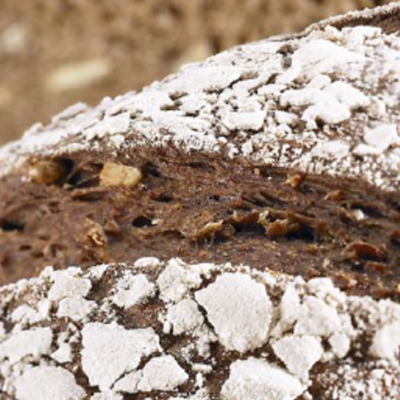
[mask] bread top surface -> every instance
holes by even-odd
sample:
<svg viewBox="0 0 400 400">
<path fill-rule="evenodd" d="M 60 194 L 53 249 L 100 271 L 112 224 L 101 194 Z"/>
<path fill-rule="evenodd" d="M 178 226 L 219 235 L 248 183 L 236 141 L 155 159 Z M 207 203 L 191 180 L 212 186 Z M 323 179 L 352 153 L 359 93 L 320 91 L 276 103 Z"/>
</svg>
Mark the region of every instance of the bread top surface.
<svg viewBox="0 0 400 400">
<path fill-rule="evenodd" d="M 91 108 L 83 104 L 73 106 L 56 116 L 48 126 L 35 125 L 19 140 L 0 149 L 0 170 L 3 175 L 20 166 L 29 158 L 41 156 L 60 157 L 74 152 L 85 151 L 97 152 L 106 150 L 120 155 L 134 147 L 172 147 L 183 153 L 203 152 L 215 157 L 223 157 L 228 159 L 245 158 L 256 164 L 277 166 L 309 173 L 360 179 L 388 191 L 396 191 L 400 184 L 398 171 L 400 162 L 399 113 L 400 39 L 397 35 L 394 22 L 400 11 L 398 4 L 358 13 L 352 13 L 313 26 L 298 36 L 271 39 L 238 47 L 215 56 L 202 63 L 187 65 L 177 73 L 136 93 L 130 93 L 113 99 L 107 98 L 97 107 Z"/>
<path fill-rule="evenodd" d="M 337 399 L 368 400 L 397 400 L 400 387 L 400 305 L 390 301 L 376 301 L 368 297 L 348 296 L 335 287 L 329 278 L 305 280 L 277 273 L 228 264 L 188 264 L 178 259 L 163 261 L 151 257 L 139 259 L 133 264 L 99 265 L 83 271 L 77 267 L 57 272 L 49 268 L 38 278 L 3 287 L 0 292 L 0 391 L 7 400 L 129 400 L 184 400 L 257 400 L 266 398 L 274 400 L 333 400 Z"/>
</svg>

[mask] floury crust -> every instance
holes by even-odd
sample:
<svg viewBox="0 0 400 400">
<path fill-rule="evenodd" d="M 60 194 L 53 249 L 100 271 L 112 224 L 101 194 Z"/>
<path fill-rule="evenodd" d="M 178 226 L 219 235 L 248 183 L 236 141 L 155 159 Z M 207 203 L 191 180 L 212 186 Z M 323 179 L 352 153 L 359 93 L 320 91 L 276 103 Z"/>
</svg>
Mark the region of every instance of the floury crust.
<svg viewBox="0 0 400 400">
<path fill-rule="evenodd" d="M 61 269 L 71 265 L 88 266 L 105 262 L 124 262 L 151 255 L 163 258 L 178 256 L 187 261 L 233 262 L 258 267 L 260 258 L 266 261 L 263 267 L 305 277 L 330 276 L 347 293 L 396 298 L 399 284 L 398 258 L 399 184 L 398 81 L 400 40 L 397 35 L 386 33 L 379 27 L 361 26 L 339 29 L 326 24 L 298 37 L 249 44 L 218 55 L 203 63 L 186 66 L 180 72 L 137 93 L 129 93 L 113 100 L 108 97 L 95 109 L 79 104 L 56 116 L 49 127 L 34 126 L 22 140 L 0 149 L 2 171 L 0 215 L 1 233 L 0 259 L 2 283 L 36 275 L 48 264 Z M 371 18 L 378 15 L 396 16 L 398 5 L 363 13 Z M 354 20 L 354 15 L 340 20 Z"/>
<path fill-rule="evenodd" d="M 129 149 L 142 146 L 161 147 L 175 146 L 179 152 L 204 152 L 214 155 L 218 154 L 230 158 L 244 157 L 254 162 L 302 171 L 361 179 L 387 190 L 396 190 L 398 183 L 397 169 L 398 165 L 397 131 L 398 117 L 398 54 L 399 40 L 396 34 L 386 34 L 382 28 L 365 25 L 340 29 L 332 27 L 327 21 L 299 37 L 267 41 L 245 45 L 213 57 L 205 62 L 186 66 L 180 72 L 152 85 L 138 93 L 132 93 L 112 99 L 107 98 L 97 107 L 89 109 L 83 104 L 76 105 L 54 118 L 52 124 L 44 128 L 39 125 L 33 127 L 22 140 L 3 148 L 1 152 L 3 174 L 19 166 L 28 156 L 49 155 L 64 155 L 84 150 L 96 151 L 109 147 L 118 155 Z M 393 5 L 331 21 L 335 26 L 369 18 L 369 23 L 373 23 L 379 15 L 385 15 L 392 20 L 398 15 L 399 5 Z"/>
<path fill-rule="evenodd" d="M 277 2 L 230 0 L 213 1 L 155 0 L 143 0 L 139 4 L 118 0 L 113 0 L 113 7 L 94 0 L 75 1 L 71 0 L 32 0 L 28 3 L 3 0 L 0 21 L 0 75 L 3 82 L 0 92 L 0 143 L 20 136 L 21 132 L 36 121 L 47 121 L 60 110 L 78 101 L 95 104 L 105 96 L 114 96 L 130 89 L 138 89 L 176 70 L 182 64 L 199 60 L 238 44 L 249 42 L 284 32 L 297 32 L 317 20 L 353 9 L 386 3 L 390 0 L 325 0 L 318 2 L 311 0 L 285 0 Z"/>
<path fill-rule="evenodd" d="M 347 296 L 335 287 L 329 278 L 305 280 L 277 273 L 263 272 L 243 266 L 205 264 L 187 264 L 178 259 L 162 262 L 155 258 L 143 258 L 130 265 L 99 265 L 83 271 L 75 267 L 60 272 L 49 268 L 38 278 L 3 287 L 0 292 L 1 317 L 0 356 L 0 389 L 6 399 L 25 400 L 36 398 L 43 400 L 124 399 L 137 399 L 256 400 L 267 397 L 273 400 L 331 400 L 346 398 L 354 400 L 397 399 L 400 388 L 400 305 L 390 301 L 376 301 L 368 297 Z"/>
</svg>

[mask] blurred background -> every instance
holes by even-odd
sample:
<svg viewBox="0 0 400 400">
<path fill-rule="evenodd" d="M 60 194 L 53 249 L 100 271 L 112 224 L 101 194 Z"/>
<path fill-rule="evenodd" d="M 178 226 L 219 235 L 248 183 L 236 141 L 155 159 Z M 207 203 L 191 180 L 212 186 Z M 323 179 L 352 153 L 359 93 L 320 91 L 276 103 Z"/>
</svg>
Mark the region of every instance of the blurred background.
<svg viewBox="0 0 400 400">
<path fill-rule="evenodd" d="M 132 90 L 136 90 L 176 70 L 184 63 L 201 60 L 215 53 L 238 44 L 274 35 L 299 31 L 311 23 L 326 17 L 351 10 L 389 3 L 385 0 L 28 0 L 0 0 L 0 144 L 16 138 L 31 125 L 38 121 L 47 123 L 52 116 L 73 103 L 81 101 L 94 105 L 106 96 L 113 96 Z"/>
</svg>

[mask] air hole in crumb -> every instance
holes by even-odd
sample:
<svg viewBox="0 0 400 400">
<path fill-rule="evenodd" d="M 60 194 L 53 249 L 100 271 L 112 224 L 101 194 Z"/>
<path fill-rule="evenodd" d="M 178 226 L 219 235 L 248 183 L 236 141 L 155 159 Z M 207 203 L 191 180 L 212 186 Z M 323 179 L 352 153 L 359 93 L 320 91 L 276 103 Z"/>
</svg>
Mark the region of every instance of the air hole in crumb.
<svg viewBox="0 0 400 400">
<path fill-rule="evenodd" d="M 296 232 L 290 233 L 285 237 L 288 239 L 295 239 L 300 240 L 306 242 L 316 242 L 316 233 L 314 229 L 310 227 L 306 226 L 301 226 L 300 230 Z"/>
<path fill-rule="evenodd" d="M 151 163 L 147 163 L 145 167 L 144 166 L 145 174 L 146 176 L 150 175 L 157 178 L 161 177 L 161 174 L 158 169 L 155 165 Z"/>
<path fill-rule="evenodd" d="M 58 161 L 63 164 L 69 173 L 71 173 L 73 171 L 75 163 L 73 163 L 75 162 L 71 159 L 64 158 L 59 160 Z"/>
<path fill-rule="evenodd" d="M 99 175 L 103 166 L 104 165 L 91 162 L 84 162 L 75 165 L 72 160 L 65 160 L 68 166 L 69 171 L 68 178 L 65 182 L 74 187 L 84 188 L 93 186 L 97 185 Z"/>
<path fill-rule="evenodd" d="M 5 220 L 1 221 L 0 222 L 0 229 L 1 229 L 6 232 L 16 231 L 20 231 L 20 232 L 24 231 L 25 227 L 25 224 L 17 221 Z"/>
<path fill-rule="evenodd" d="M 357 263 L 352 265 L 352 270 L 356 272 L 363 273 L 364 271 L 364 265 L 360 263 Z"/>
<path fill-rule="evenodd" d="M 254 222 L 252 223 L 245 223 L 241 222 L 239 223 L 233 223 L 232 225 L 235 230 L 236 235 L 237 234 L 256 234 L 260 235 L 265 236 L 265 229 L 260 225 Z"/>
<path fill-rule="evenodd" d="M 42 252 L 32 252 L 32 256 L 35 258 L 44 258 L 44 253 Z"/>
<path fill-rule="evenodd" d="M 167 203 L 171 202 L 173 199 L 173 197 L 167 194 L 163 193 L 159 195 L 156 199 L 156 200 L 160 202 Z"/>
<path fill-rule="evenodd" d="M 221 197 L 218 195 L 210 195 L 209 198 L 210 201 L 214 201 L 216 202 L 220 201 Z"/>
<path fill-rule="evenodd" d="M 138 228 L 149 227 L 153 226 L 152 220 L 144 216 L 140 216 L 136 218 L 135 218 L 132 223 L 133 226 Z"/>
</svg>

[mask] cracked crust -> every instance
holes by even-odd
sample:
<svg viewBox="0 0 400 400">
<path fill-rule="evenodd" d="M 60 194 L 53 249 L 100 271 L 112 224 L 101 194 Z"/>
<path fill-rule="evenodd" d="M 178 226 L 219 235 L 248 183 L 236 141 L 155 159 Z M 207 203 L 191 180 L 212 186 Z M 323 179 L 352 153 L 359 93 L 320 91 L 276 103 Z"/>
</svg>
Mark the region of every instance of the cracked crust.
<svg viewBox="0 0 400 400">
<path fill-rule="evenodd" d="M 1 313 L 0 318 L 0 389 L 7 399 L 25 400 L 32 397 L 50 400 L 55 392 L 59 400 L 105 399 L 149 399 L 256 400 L 268 395 L 275 400 L 337 399 L 372 400 L 378 395 L 388 400 L 398 400 L 399 389 L 400 306 L 392 301 L 375 301 L 368 297 L 347 296 L 333 285 L 330 279 L 313 279 L 308 282 L 279 273 L 262 272 L 243 266 L 204 264 L 187 264 L 178 259 L 172 259 L 164 263 L 155 258 L 141 258 L 133 265 L 101 265 L 82 271 L 79 267 L 57 272 L 49 268 L 38 278 L 3 287 L 0 292 Z"/>
<path fill-rule="evenodd" d="M 106 147 L 117 154 L 123 154 L 127 149 L 141 146 L 164 147 L 173 146 L 179 152 L 201 152 L 233 159 L 243 157 L 255 163 L 294 169 L 304 172 L 359 178 L 389 191 L 397 190 L 399 183 L 397 171 L 399 163 L 398 132 L 398 50 L 400 40 L 395 33 L 387 34 L 380 28 L 361 25 L 341 28 L 340 21 L 345 25 L 370 16 L 385 15 L 395 18 L 400 9 L 396 4 L 362 14 L 350 14 L 334 21 L 341 29 L 334 28 L 327 22 L 310 29 L 304 36 L 275 41 L 265 41 L 239 47 L 211 58 L 205 62 L 187 66 L 178 73 L 158 82 L 138 93 L 129 93 L 112 100 L 107 98 L 97 107 L 90 109 L 80 103 L 54 118 L 48 127 L 37 125 L 27 132 L 22 140 L 4 147 L 0 153 L 0 163 L 3 175 L 8 171 L 20 167 L 29 157 L 42 155 L 59 156 L 83 150 L 97 151 Z M 384 140 L 375 139 L 384 134 Z"/>
<path fill-rule="evenodd" d="M 128 89 L 138 89 L 174 71 L 182 64 L 202 59 L 238 44 L 253 41 L 283 32 L 297 32 L 317 20 L 352 9 L 387 3 L 391 0 L 323 0 L 319 2 L 312 0 L 286 0 L 277 2 L 229 0 L 218 2 L 211 0 L 189 2 L 182 0 L 143 0 L 139 5 L 120 0 L 114 0 L 112 7 L 94 0 L 56 0 L 49 3 L 45 0 L 33 0 L 24 4 L 10 0 L 3 0 L 0 21 L 0 73 L 3 83 L 0 92 L 1 143 L 15 138 L 31 124 L 37 121 L 47 121 L 60 110 L 78 101 L 95 104 L 106 95 L 116 95 Z"/>
</svg>

